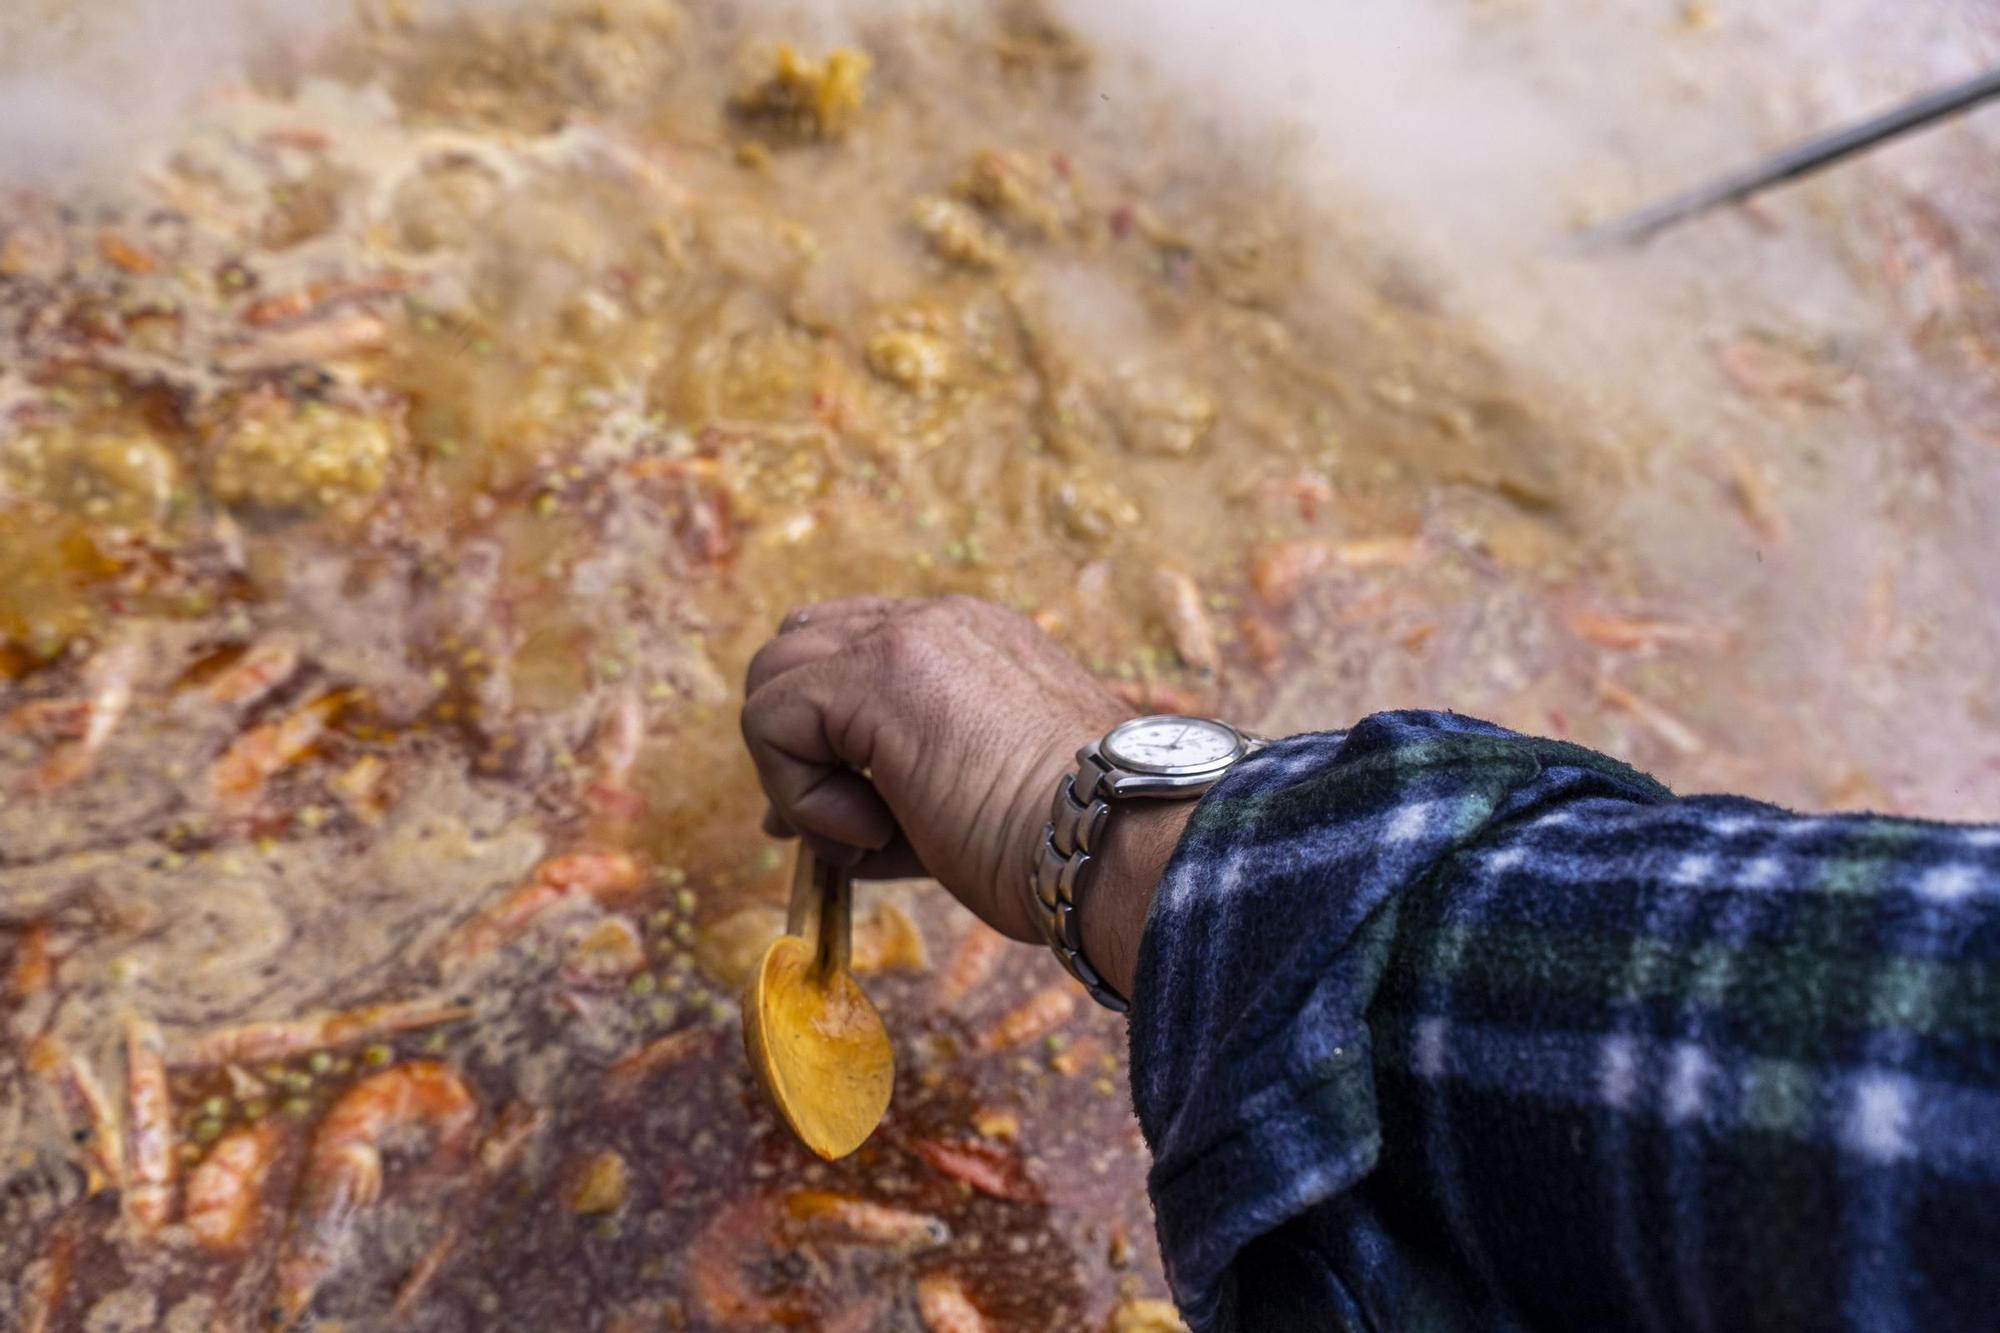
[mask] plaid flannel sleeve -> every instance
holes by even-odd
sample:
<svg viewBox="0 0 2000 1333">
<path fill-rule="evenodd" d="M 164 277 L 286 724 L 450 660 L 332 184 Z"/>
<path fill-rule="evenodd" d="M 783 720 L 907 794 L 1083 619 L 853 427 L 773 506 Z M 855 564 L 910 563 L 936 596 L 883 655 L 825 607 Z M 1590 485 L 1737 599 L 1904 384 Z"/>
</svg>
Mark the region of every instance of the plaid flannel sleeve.
<svg viewBox="0 0 2000 1333">
<path fill-rule="evenodd" d="M 1203 1329 L 1974 1329 L 2000 1322 L 2000 831 L 1863 816 L 1803 817 L 1737 798 L 1677 798 L 1651 779 L 1593 752 L 1442 713 L 1369 717 L 1351 731 L 1291 738 L 1238 767 L 1199 805 L 1156 897 L 1142 952 L 1131 1025 L 1134 1102 L 1156 1160 L 1150 1182 L 1170 1278 L 1188 1320 Z"/>
</svg>

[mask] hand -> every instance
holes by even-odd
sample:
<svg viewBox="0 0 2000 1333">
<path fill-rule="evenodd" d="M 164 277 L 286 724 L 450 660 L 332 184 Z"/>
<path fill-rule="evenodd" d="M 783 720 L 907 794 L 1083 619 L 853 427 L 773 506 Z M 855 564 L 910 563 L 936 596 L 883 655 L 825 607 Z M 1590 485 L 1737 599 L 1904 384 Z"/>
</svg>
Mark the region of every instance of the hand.
<svg viewBox="0 0 2000 1333">
<path fill-rule="evenodd" d="M 1017 939 L 1040 940 L 1028 899 L 1027 881 L 1035 846 L 1061 776 L 1074 768 L 1074 751 L 1132 714 L 1130 709 L 1026 617 L 971 598 L 905 599 L 861 597 L 796 610 L 749 665 L 742 729 L 770 804 L 765 827 L 776 836 L 802 834 L 817 852 L 872 877 L 932 876 L 992 926 Z"/>
</svg>

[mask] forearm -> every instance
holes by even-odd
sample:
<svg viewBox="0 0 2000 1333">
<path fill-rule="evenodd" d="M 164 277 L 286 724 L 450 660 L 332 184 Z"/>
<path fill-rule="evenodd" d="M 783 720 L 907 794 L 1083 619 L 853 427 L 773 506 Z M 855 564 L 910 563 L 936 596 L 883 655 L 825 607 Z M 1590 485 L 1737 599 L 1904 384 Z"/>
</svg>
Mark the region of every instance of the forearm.
<svg viewBox="0 0 2000 1333">
<path fill-rule="evenodd" d="M 1169 1257 L 1197 1323 L 1230 1309 L 1235 1259 L 1303 1224 L 1349 1305 L 1393 1326 L 1430 1258 L 1454 1256 L 1443 1281 L 1490 1303 L 1468 1321 L 1485 1328 L 1510 1309 L 1552 1326 L 1813 1323 L 1838 1325 L 1870 1270 L 1855 1252 L 1861 1226 L 1904 1252 L 1925 1206 L 1895 1172 L 1917 1162 L 1949 1191 L 2000 1178 L 1994 1059 L 1999 835 L 1883 821 L 1804 820 L 1746 802 L 1685 801 L 1603 757 L 1437 715 L 1389 715 L 1341 736 L 1289 741 L 1226 782 L 1197 810 L 1156 899 L 1134 991 L 1134 1096 L 1158 1161 L 1153 1186 Z M 1954 1256 L 1997 1240 L 1974 1227 L 1924 1239 L 1900 1296 L 1940 1287 L 1939 1274 L 1985 1271 Z"/>
</svg>

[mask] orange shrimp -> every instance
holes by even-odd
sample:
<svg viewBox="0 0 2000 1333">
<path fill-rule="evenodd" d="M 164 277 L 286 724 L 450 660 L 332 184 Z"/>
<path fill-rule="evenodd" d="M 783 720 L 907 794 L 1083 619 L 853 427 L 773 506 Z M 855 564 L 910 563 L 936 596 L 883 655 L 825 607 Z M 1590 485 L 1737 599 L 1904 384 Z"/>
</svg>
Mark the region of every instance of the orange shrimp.
<svg viewBox="0 0 2000 1333">
<path fill-rule="evenodd" d="M 818 1317 L 805 1292 L 796 1283 L 768 1296 L 750 1276 L 751 1265 L 762 1256 L 809 1240 L 863 1246 L 905 1257 L 938 1248 L 951 1240 L 950 1227 L 940 1218 L 840 1193 L 807 1190 L 784 1194 L 751 1194 L 721 1209 L 688 1249 L 689 1284 L 695 1303 L 710 1318 L 727 1327 L 763 1327 L 809 1323 Z"/>
<path fill-rule="evenodd" d="M 153 1023 L 135 1020 L 127 1027 L 127 1102 L 129 1122 L 129 1181 L 122 1199 L 125 1217 L 144 1234 L 151 1234 L 164 1226 L 172 1210 L 177 1163 L 174 1151 L 173 1106 L 160 1032 Z"/>
<path fill-rule="evenodd" d="M 91 691 L 81 707 L 81 733 L 57 746 L 40 765 L 31 781 L 33 789 L 46 794 L 66 787 L 88 773 L 96 757 L 131 707 L 133 678 L 142 663 L 142 644 L 134 637 L 117 642 L 94 657 L 86 671 Z"/>
<path fill-rule="evenodd" d="M 355 691 L 334 691 L 310 702 L 279 719 L 246 731 L 215 763 L 210 772 L 211 790 L 225 809 L 242 810 L 255 802 L 267 780 L 306 755 L 324 734 L 333 720 L 357 696 Z"/>
<path fill-rule="evenodd" d="M 894 903 L 879 901 L 867 916 L 853 924 L 850 968 L 857 974 L 894 970 L 922 971 L 927 965 L 927 956 L 921 932 L 908 913 Z"/>
<path fill-rule="evenodd" d="M 1053 985 L 1036 992 L 981 1035 L 978 1045 L 982 1052 L 991 1053 L 1016 1048 L 1048 1035 L 1070 1020 L 1077 1008 L 1077 992 L 1069 985 Z"/>
<path fill-rule="evenodd" d="M 264 1184 L 282 1143 L 279 1129 L 265 1121 L 235 1129 L 222 1136 L 189 1175 L 186 1186 L 185 1219 L 197 1243 L 210 1252 L 240 1252 L 245 1246 L 262 1201 Z"/>
<path fill-rule="evenodd" d="M 41 1269 L 38 1281 L 31 1281 L 29 1275 L 34 1266 L 21 1275 L 22 1311 L 21 1333 L 46 1333 L 52 1326 L 73 1278 L 81 1225 L 80 1216 L 73 1213 L 58 1224 L 46 1250 L 39 1262 Z"/>
<path fill-rule="evenodd" d="M 440 952 L 449 964 L 487 956 L 524 933 L 538 917 L 565 899 L 579 894 L 607 906 L 629 897 L 646 881 L 645 871 L 636 858 L 625 852 L 583 851 L 556 856 L 539 864 L 528 880 L 499 901 L 471 919 L 448 939 Z"/>
<path fill-rule="evenodd" d="M 438 1061 L 419 1061 L 397 1066 L 357 1082 L 333 1104 L 315 1132 L 305 1164 L 291 1230 L 277 1266 L 277 1302 L 288 1326 L 308 1309 L 320 1285 L 334 1267 L 356 1214 L 380 1198 L 383 1168 L 381 1142 L 387 1137 L 421 1129 L 430 1132 L 437 1151 L 445 1151 L 462 1141 L 477 1117 L 479 1107 L 472 1091 L 456 1073 Z"/>
<path fill-rule="evenodd" d="M 221 349 L 216 358 L 223 369 L 233 373 L 245 373 L 282 368 L 289 365 L 333 362 L 376 351 L 389 340 L 389 325 L 380 317 L 363 310 L 341 310 L 302 324 L 265 332 L 253 338 L 235 342 Z"/>
<path fill-rule="evenodd" d="M 29 1045 L 26 1068 L 53 1088 L 63 1114 L 75 1128 L 73 1137 L 86 1147 L 86 1165 L 90 1192 L 124 1183 L 123 1129 L 114 1108 L 90 1068 L 52 1036 L 44 1035 Z"/>
<path fill-rule="evenodd" d="M 1206 673 L 1215 671 L 1221 662 L 1216 636 L 1199 587 L 1191 577 L 1175 568 L 1159 567 L 1153 574 L 1153 590 L 1156 610 L 1175 651 L 1185 666 L 1196 671 Z"/>
<path fill-rule="evenodd" d="M 755 1288 L 747 1272 L 746 1258 L 765 1251 L 779 1211 L 776 1196 L 754 1193 L 724 1207 L 687 1249 L 689 1283 L 694 1302 L 709 1318 L 727 1327 L 764 1327 L 772 1324 L 795 1325 L 810 1319 L 811 1312 L 796 1286 L 767 1297 Z"/>
<path fill-rule="evenodd" d="M 592 778 L 585 791 L 585 799 L 594 817 L 594 836 L 614 838 L 645 812 L 645 799 L 630 787 L 630 776 L 643 744 L 646 724 L 643 704 L 637 692 L 625 691 L 615 695 L 599 717 L 592 741 Z"/>
<path fill-rule="evenodd" d="M 868 1246 L 901 1255 L 921 1253 L 946 1244 L 951 1238 L 950 1226 L 934 1215 L 884 1204 L 856 1196 L 827 1191 L 800 1190 L 784 1199 L 784 1215 L 812 1237 Z"/>
<path fill-rule="evenodd" d="M 474 1010 L 463 1004 L 427 998 L 373 1005 L 358 1010 L 320 1013 L 292 1020 L 256 1022 L 213 1031 L 194 1040 L 176 1064 L 199 1066 L 279 1060 L 321 1049 L 336 1047 L 469 1018 Z"/>
<path fill-rule="evenodd" d="M 1001 960 L 1013 948 L 1013 942 L 987 926 L 974 921 L 963 936 L 953 956 L 939 974 L 933 992 L 933 1005 L 940 1010 L 955 1007 L 988 981 Z"/>
<path fill-rule="evenodd" d="M 252 646 L 208 683 L 204 692 L 215 702 L 231 705 L 250 704 L 263 697 L 291 676 L 299 667 L 300 655 L 296 648 L 283 643 L 267 642 Z"/>
<path fill-rule="evenodd" d="M 910 1145 L 917 1156 L 935 1170 L 991 1197 L 1020 1202 L 1041 1202 L 1044 1196 L 1041 1189 L 1029 1175 L 1025 1163 L 1014 1153 L 995 1144 L 976 1141 L 920 1140 Z"/>
<path fill-rule="evenodd" d="M 656 1039 L 615 1061 L 606 1072 L 605 1094 L 613 1100 L 626 1100 L 640 1091 L 649 1080 L 659 1072 L 712 1047 L 717 1041 L 716 1033 L 697 1027 L 683 1027 Z"/>
<path fill-rule="evenodd" d="M 15 1000 L 26 1000 L 46 992 L 53 983 L 55 964 L 51 949 L 52 931 L 46 924 L 36 923 L 21 930 L 14 953 L 8 984 L 8 992 Z"/>
<path fill-rule="evenodd" d="M 417 286 L 417 280 L 406 275 L 390 273 L 359 280 L 325 280 L 311 283 L 304 287 L 251 301 L 242 313 L 242 321 L 251 327 L 262 328 L 277 324 L 299 322 L 325 314 L 338 306 L 403 292 Z"/>
<path fill-rule="evenodd" d="M 989 1326 L 959 1280 L 947 1273 L 933 1272 L 920 1277 L 917 1286 L 919 1311 L 927 1333 L 985 1333 Z"/>
</svg>

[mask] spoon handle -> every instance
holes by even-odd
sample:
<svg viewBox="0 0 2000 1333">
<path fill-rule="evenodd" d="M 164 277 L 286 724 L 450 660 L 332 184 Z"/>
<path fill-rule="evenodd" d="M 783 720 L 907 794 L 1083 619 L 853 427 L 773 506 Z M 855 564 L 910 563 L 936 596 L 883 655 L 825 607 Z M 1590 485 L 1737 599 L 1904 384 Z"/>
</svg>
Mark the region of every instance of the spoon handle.
<svg viewBox="0 0 2000 1333">
<path fill-rule="evenodd" d="M 787 934 L 808 938 L 817 936 L 821 893 L 818 881 L 820 863 L 817 857 L 801 840 L 797 849 L 794 876 L 788 910 L 786 929 Z"/>
<path fill-rule="evenodd" d="M 848 971 L 851 957 L 852 875 L 848 869 L 820 862 L 816 866 L 816 877 L 820 891 L 817 927 L 818 938 L 814 966 L 815 975 L 820 978 Z"/>
</svg>

